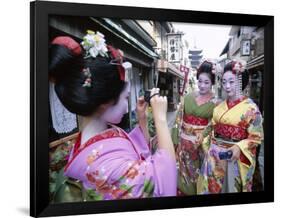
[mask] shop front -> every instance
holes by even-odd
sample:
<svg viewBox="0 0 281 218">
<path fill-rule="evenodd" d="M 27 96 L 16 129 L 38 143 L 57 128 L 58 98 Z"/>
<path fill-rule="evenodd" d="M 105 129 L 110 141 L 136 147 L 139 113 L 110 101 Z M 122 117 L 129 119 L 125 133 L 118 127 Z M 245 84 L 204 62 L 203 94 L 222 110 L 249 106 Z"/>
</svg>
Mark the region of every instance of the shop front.
<svg viewBox="0 0 281 218">
<path fill-rule="evenodd" d="M 158 60 L 157 63 L 157 70 L 159 75 L 157 87 L 160 88 L 160 94 L 163 95 L 167 96 L 168 102 L 168 111 L 175 111 L 177 108 L 177 106 L 180 101 L 180 87 L 181 87 L 185 77 L 185 75 L 183 72 L 182 73 L 178 67 L 172 64 L 165 60 Z"/>
<path fill-rule="evenodd" d="M 264 55 L 261 55 L 251 60 L 247 63 L 247 68 L 249 71 L 249 96 L 258 106 L 262 114 L 263 112 L 263 85 L 264 65 Z"/>
</svg>

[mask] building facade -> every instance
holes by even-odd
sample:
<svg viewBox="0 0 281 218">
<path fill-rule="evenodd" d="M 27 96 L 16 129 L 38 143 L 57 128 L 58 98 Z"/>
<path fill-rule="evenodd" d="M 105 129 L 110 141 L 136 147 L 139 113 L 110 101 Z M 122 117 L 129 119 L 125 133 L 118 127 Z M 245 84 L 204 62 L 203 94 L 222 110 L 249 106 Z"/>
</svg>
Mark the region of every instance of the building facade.
<svg viewBox="0 0 281 218">
<path fill-rule="evenodd" d="M 249 85 L 245 90 L 244 94 L 252 98 L 259 107 L 261 112 L 263 112 L 263 86 L 264 64 L 264 27 L 233 26 L 230 31 L 229 35 L 230 39 L 225 46 L 221 54 L 221 58 L 220 63 L 223 68 L 229 59 L 241 59 L 247 61 L 247 68 L 249 72 Z"/>
</svg>

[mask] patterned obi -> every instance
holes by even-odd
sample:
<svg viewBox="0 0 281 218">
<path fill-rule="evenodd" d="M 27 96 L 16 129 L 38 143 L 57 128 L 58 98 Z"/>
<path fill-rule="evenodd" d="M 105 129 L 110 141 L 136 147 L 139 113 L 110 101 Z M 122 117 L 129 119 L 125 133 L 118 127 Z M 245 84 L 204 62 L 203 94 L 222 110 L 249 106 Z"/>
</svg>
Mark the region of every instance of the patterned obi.
<svg viewBox="0 0 281 218">
<path fill-rule="evenodd" d="M 229 125 L 227 124 L 222 124 L 220 123 L 215 125 L 214 130 L 214 134 L 215 138 L 212 138 L 212 145 L 227 149 L 231 147 L 238 142 L 248 137 L 248 133 L 246 129 L 238 126 Z M 244 154 L 242 151 L 240 154 L 240 161 L 249 166 L 250 166 L 251 162 L 248 159 Z M 254 153 L 256 152 L 254 147 Z"/>
<path fill-rule="evenodd" d="M 183 118 L 183 124 L 182 133 L 184 133 L 186 135 L 191 135 L 195 136 L 196 135 L 204 130 L 208 123 L 208 119 L 203 118 L 194 116 L 192 115 L 184 115 Z"/>
<path fill-rule="evenodd" d="M 195 116 L 191 115 L 184 115 L 183 118 L 184 122 L 192 125 L 201 126 L 206 126 L 208 123 L 208 119 Z"/>
<path fill-rule="evenodd" d="M 230 142 L 228 143 L 234 145 L 236 141 L 237 142 L 247 138 L 248 136 L 247 130 L 244 128 L 237 126 L 230 125 L 226 124 L 219 123 L 214 126 L 214 132 L 215 140 Z M 227 143 L 222 143 L 225 144 L 229 144 Z M 229 147 L 228 145 L 227 147 Z"/>
</svg>

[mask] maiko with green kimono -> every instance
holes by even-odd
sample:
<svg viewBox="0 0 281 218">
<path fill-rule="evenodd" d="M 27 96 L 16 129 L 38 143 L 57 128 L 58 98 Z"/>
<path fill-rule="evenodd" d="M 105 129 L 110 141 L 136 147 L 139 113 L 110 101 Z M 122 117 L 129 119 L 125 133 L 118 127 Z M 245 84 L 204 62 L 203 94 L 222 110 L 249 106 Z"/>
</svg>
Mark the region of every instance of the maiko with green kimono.
<svg viewBox="0 0 281 218">
<path fill-rule="evenodd" d="M 201 165 L 204 158 L 204 152 L 200 143 L 203 131 L 207 126 L 212 117 L 213 111 L 216 104 L 216 100 L 211 90 L 215 80 L 215 64 L 205 60 L 200 66 L 197 73 L 198 85 L 199 91 L 187 95 L 184 99 L 184 103 L 181 109 L 179 109 L 179 113 L 176 122 L 176 128 L 174 128 L 172 133 L 174 144 L 176 148 L 177 159 L 179 168 L 178 169 L 178 195 L 193 195 L 197 194 L 197 181 L 199 174 Z"/>
<path fill-rule="evenodd" d="M 222 81 L 222 86 L 227 95 L 227 99 L 217 106 L 214 110 L 213 116 L 211 124 L 212 130 L 210 134 L 204 140 L 203 144 L 208 148 L 198 181 L 198 190 L 199 194 L 223 193 L 240 192 L 252 192 L 253 176 L 256 164 L 256 148 L 262 143 L 263 137 L 262 117 L 258 107 L 251 99 L 242 95 L 242 91 L 246 86 L 248 82 L 248 73 L 244 70 L 243 63 L 232 61 L 225 66 Z"/>
</svg>

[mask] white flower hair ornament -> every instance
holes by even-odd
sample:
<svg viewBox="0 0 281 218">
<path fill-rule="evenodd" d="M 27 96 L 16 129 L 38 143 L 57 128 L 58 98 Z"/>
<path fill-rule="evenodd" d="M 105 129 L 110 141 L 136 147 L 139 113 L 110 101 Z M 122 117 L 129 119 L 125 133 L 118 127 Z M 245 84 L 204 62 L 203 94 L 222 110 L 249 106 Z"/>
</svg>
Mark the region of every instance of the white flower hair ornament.
<svg viewBox="0 0 281 218">
<path fill-rule="evenodd" d="M 86 36 L 83 37 L 83 40 L 81 44 L 84 49 L 85 49 L 86 53 L 86 54 L 85 58 L 91 57 L 95 58 L 99 55 L 103 57 L 108 57 L 107 51 L 108 53 L 108 51 L 106 43 L 105 43 L 106 41 L 103 34 L 99 32 L 94 33 L 96 32 L 89 30 L 87 30 L 87 32 Z"/>
<path fill-rule="evenodd" d="M 106 44 L 106 41 L 103 34 L 99 32 L 95 32 L 90 30 L 87 30 L 87 34 L 83 38 L 83 40 L 81 44 L 82 46 L 85 50 L 86 51 L 85 58 L 89 58 L 90 57 L 95 58 L 99 55 L 103 57 L 111 58 L 110 64 L 115 65 L 117 65 L 117 67 L 120 77 L 121 80 L 126 81 L 126 82 L 130 80 L 129 76 L 131 75 L 132 68 L 132 64 L 128 62 L 123 62 L 123 58 L 124 54 L 122 51 L 111 46 Z M 83 71 L 86 77 L 86 79 L 83 85 L 83 87 L 91 87 L 91 81 L 92 83 L 91 74 L 89 70 L 90 69 L 87 69 Z"/>
</svg>

